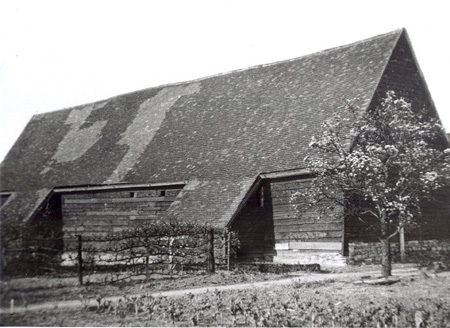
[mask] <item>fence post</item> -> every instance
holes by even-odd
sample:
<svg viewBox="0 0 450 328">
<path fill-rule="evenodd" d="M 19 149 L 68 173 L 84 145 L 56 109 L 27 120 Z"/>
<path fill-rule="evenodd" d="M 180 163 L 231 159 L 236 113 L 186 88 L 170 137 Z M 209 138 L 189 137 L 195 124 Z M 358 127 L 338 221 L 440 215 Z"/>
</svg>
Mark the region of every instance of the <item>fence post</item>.
<svg viewBox="0 0 450 328">
<path fill-rule="evenodd" d="M 228 231 L 227 234 L 227 270 L 230 271 L 231 265 L 230 261 L 231 259 L 231 232 Z"/>
<path fill-rule="evenodd" d="M 83 268 L 82 261 L 83 263 L 82 254 L 82 236 L 80 235 L 77 236 L 78 240 L 78 278 L 78 282 L 80 286 L 83 285 Z"/>
<path fill-rule="evenodd" d="M 215 267 L 214 248 L 214 229 L 211 228 L 209 231 L 208 250 L 208 272 L 210 273 L 214 273 L 215 271 Z"/>
<path fill-rule="evenodd" d="M 146 273 L 146 280 L 150 279 L 149 278 L 149 257 L 148 254 L 145 259 Z M 148 248 L 147 250 L 147 254 L 149 253 Z"/>
</svg>

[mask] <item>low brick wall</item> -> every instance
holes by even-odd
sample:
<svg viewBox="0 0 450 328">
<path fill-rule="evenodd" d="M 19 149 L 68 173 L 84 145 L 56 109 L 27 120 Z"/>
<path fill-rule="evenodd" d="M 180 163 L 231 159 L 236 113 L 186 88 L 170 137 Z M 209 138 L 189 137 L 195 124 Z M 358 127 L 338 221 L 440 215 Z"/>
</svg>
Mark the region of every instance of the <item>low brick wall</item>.
<svg viewBox="0 0 450 328">
<path fill-rule="evenodd" d="M 446 262 L 450 261 L 450 239 L 444 240 L 425 240 L 419 241 L 415 240 L 406 242 L 405 248 L 406 258 L 406 262 L 426 264 L 426 265 L 434 261 L 441 261 Z M 349 257 L 348 255 L 347 263 L 351 265 L 368 264 L 381 264 L 381 243 L 366 243 L 358 242 L 349 244 Z M 393 263 L 400 262 L 399 242 L 391 242 L 391 254 Z"/>
</svg>

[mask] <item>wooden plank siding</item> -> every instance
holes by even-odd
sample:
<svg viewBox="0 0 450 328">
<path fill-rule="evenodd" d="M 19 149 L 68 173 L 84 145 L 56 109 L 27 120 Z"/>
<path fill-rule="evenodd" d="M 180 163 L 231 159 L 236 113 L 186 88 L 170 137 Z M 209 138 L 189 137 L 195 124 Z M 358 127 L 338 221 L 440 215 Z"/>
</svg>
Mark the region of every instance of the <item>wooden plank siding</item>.
<svg viewBox="0 0 450 328">
<path fill-rule="evenodd" d="M 74 192 L 61 195 L 63 226 L 63 231 L 66 235 L 81 234 L 85 236 L 105 235 L 106 234 L 119 232 L 134 225 L 141 224 L 149 220 L 156 220 L 160 218 L 176 198 L 181 189 L 177 186 L 169 189 L 165 188 L 133 189 L 128 190 L 92 191 Z"/>
<path fill-rule="evenodd" d="M 409 50 L 409 46 L 405 38 L 400 38 L 398 43 L 392 54 L 389 62 L 380 81 L 373 99 L 370 108 L 376 107 L 379 103 L 381 98 L 385 96 L 386 91 L 393 90 L 398 95 L 403 97 L 410 102 L 414 110 L 425 109 L 420 113 L 434 117 L 436 116 L 432 102 L 424 82 L 413 55 Z M 407 227 L 405 231 L 405 240 L 412 240 L 443 239 L 450 237 L 450 188 L 444 188 L 435 192 L 431 201 L 423 205 L 421 218 L 417 218 L 418 225 Z M 348 244 L 356 242 L 370 243 L 379 241 L 378 237 L 380 229 L 380 224 L 376 218 L 365 218 L 366 224 L 355 218 L 346 218 L 345 223 L 345 254 L 348 255 Z M 446 147 L 447 143 L 443 134 L 442 140 L 438 140 L 436 144 L 437 148 Z M 398 241 L 398 237 L 395 237 L 393 241 Z"/>
<path fill-rule="evenodd" d="M 413 225 L 408 225 L 405 229 L 405 241 L 439 240 L 448 239 L 450 235 L 450 188 L 446 187 L 434 192 L 430 200 L 424 203 L 421 209 L 421 216 L 416 218 Z M 349 243 L 371 243 L 379 241 L 378 236 L 379 236 L 380 226 L 378 219 L 368 217 L 363 220 L 349 217 L 345 219 L 345 255 L 348 255 Z M 392 242 L 399 242 L 398 236 L 393 238 Z"/>
<path fill-rule="evenodd" d="M 450 236 L 450 187 L 442 188 L 434 192 L 431 199 L 423 204 L 421 217 L 418 221 L 418 225 L 416 227 L 412 227 L 405 232 L 405 238 L 408 240 L 420 240 L 443 239 L 448 239 Z"/>
<path fill-rule="evenodd" d="M 250 196 L 245 207 L 231 226 L 231 230 L 236 231 L 240 242 L 240 247 L 237 253 L 238 261 L 272 261 L 274 254 L 274 243 L 272 209 L 270 186 L 266 181 Z"/>
<path fill-rule="evenodd" d="M 298 213 L 291 196 L 299 190 L 310 188 L 311 175 L 300 175 L 302 176 L 279 178 L 270 180 L 271 192 L 272 197 L 275 246 L 276 255 L 273 259 L 274 262 L 283 263 L 319 264 L 325 267 L 331 267 L 344 266 L 346 261 L 343 255 L 344 227 L 342 216 L 338 213 L 325 215 L 320 215 L 318 210 L 312 209 L 302 213 Z M 301 203 L 301 199 L 296 201 Z"/>
<path fill-rule="evenodd" d="M 319 217 L 318 211 L 310 211 L 299 214 L 294 207 L 294 204 L 291 199 L 292 195 L 299 190 L 308 188 L 311 178 L 307 176 L 305 177 L 294 177 L 274 179 L 270 181 L 272 197 L 273 210 L 274 232 L 276 243 L 288 243 L 293 241 L 302 242 L 342 242 L 343 234 L 343 224 L 341 219 L 332 216 L 326 217 Z"/>
<path fill-rule="evenodd" d="M 231 228 L 238 232 L 241 248 L 237 256 L 241 260 L 275 260 L 287 254 L 297 256 L 312 253 L 320 253 L 338 255 L 342 254 L 343 224 L 342 219 L 333 216 L 318 218 L 318 212 L 312 211 L 298 215 L 291 200 L 291 196 L 300 189 L 308 188 L 311 180 L 308 176 L 291 176 L 263 180 L 260 187 L 250 197 L 246 205 L 233 224 Z"/>
</svg>

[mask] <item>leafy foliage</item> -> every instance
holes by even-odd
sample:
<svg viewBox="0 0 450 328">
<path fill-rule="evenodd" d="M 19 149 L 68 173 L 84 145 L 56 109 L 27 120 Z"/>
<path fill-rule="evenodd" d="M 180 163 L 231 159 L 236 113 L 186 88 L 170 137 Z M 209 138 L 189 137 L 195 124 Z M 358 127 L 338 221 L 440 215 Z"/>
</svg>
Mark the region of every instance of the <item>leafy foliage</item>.
<svg viewBox="0 0 450 328">
<path fill-rule="evenodd" d="M 11 223 L 2 222 L 0 230 L 2 234 L 0 238 L 2 255 L 2 269 L 3 273 L 16 272 L 23 274 L 33 274 L 57 270 L 61 262 L 59 258 L 63 245 L 63 240 L 61 230 L 57 225 L 44 221 L 42 222 L 34 222 L 28 225 L 19 224 L 15 222 Z"/>
<path fill-rule="evenodd" d="M 434 191 L 450 183 L 450 152 L 443 128 L 437 118 L 433 118 L 429 110 L 412 108 L 411 104 L 404 99 L 397 97 L 393 91 L 389 91 L 376 108 L 363 112 L 358 105 L 358 99 L 347 102 L 345 108 L 337 113 L 323 124 L 323 132 L 320 137 L 312 139 L 310 146 L 313 154 L 304 160 L 314 176 L 311 188 L 296 192 L 292 199 L 300 213 L 303 206 L 319 208 L 322 215 L 327 215 L 339 213 L 368 222 L 376 221 L 380 240 L 388 240 L 394 236 L 405 226 L 413 223 L 420 215 L 423 202 L 431 198 Z"/>
<path fill-rule="evenodd" d="M 93 285 L 78 288 L 74 295 L 80 294 L 81 307 L 71 309 L 62 307 L 16 314 L 2 317 L 2 324 L 9 326 L 150 326 L 267 326 L 338 327 L 446 327 L 450 325 L 450 288 L 448 282 L 450 278 L 447 271 L 432 277 L 419 274 L 414 276 L 406 275 L 397 283 L 383 286 L 379 285 L 353 284 L 353 278 L 322 281 L 309 281 L 310 275 L 306 274 L 297 278 L 293 283 L 288 285 L 268 283 L 267 287 L 257 287 L 237 290 L 233 289 L 218 290 L 212 285 L 224 285 L 228 283 L 263 281 L 274 276 L 270 275 L 263 276 L 235 271 L 236 272 L 220 272 L 214 275 L 194 275 L 187 285 L 174 285 L 184 280 L 182 278 L 159 281 L 161 289 L 153 285 L 142 284 L 142 288 L 128 289 L 121 283 L 117 291 L 108 294 L 110 284 L 95 289 Z M 202 294 L 181 290 L 196 286 L 212 286 Z M 60 292 L 61 286 L 52 282 L 53 287 L 46 287 L 63 298 L 68 295 Z M 180 295 L 167 297 L 160 294 L 166 287 L 171 291 L 180 290 Z M 19 279 L 21 288 L 15 300 L 20 300 L 20 292 L 24 290 L 23 279 Z M 33 285 L 41 281 L 30 280 Z M 118 298 L 114 295 L 123 295 Z"/>
<path fill-rule="evenodd" d="M 172 219 L 164 221 L 149 220 L 143 224 L 127 227 L 120 231 L 106 234 L 84 235 L 80 232 L 62 234 L 61 229 L 45 222 L 37 222 L 33 224 L 21 226 L 3 224 L 2 229 L 2 253 L 3 268 L 26 268 L 31 266 L 36 269 L 45 265 L 52 264 L 52 271 L 60 271 L 65 268 L 76 267 L 78 263 L 78 234 L 82 235 L 81 253 L 82 252 L 84 274 L 94 273 L 99 270 L 104 270 L 108 272 L 108 281 L 117 281 L 140 275 L 148 275 L 153 272 L 162 272 L 171 274 L 191 270 L 204 270 L 210 255 L 209 246 L 214 245 L 214 260 L 218 266 L 225 266 L 228 260 L 227 256 L 229 251 L 232 258 L 239 246 L 239 242 L 235 234 L 224 229 L 216 229 L 194 222 L 190 222 Z M 211 242 L 211 230 L 213 239 Z"/>
<path fill-rule="evenodd" d="M 287 286 L 270 289 L 261 289 L 220 291 L 216 290 L 205 294 L 188 294 L 179 298 L 157 297 L 148 295 L 134 296 L 125 296 L 119 300 L 112 307 L 108 301 L 99 301 L 100 306 L 93 309 L 99 313 L 105 313 L 120 316 L 134 315 L 153 320 L 158 324 L 169 325 L 215 326 L 300 327 L 349 327 L 353 326 L 374 327 L 400 327 L 407 326 L 424 327 L 431 326 L 435 327 L 446 326 L 450 324 L 449 300 L 442 300 L 422 298 L 416 299 L 378 298 L 366 297 L 362 300 L 355 301 L 341 295 L 322 295 L 314 289 L 314 285 L 305 286 L 295 284 Z"/>
</svg>

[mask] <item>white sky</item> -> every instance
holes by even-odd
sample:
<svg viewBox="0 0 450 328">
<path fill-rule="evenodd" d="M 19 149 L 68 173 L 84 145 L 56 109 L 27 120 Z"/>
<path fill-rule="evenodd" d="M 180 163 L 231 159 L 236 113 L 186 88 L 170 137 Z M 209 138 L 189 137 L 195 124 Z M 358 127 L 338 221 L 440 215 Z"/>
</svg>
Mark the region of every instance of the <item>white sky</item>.
<svg viewBox="0 0 450 328">
<path fill-rule="evenodd" d="M 450 49 L 449 35 L 450 23 L 446 1 L 398 1 L 392 0 L 360 1 L 281 1 L 220 1 L 129 1 L 34 1 L 0 0 L 0 160 L 2 160 L 22 131 L 32 115 L 86 103 L 133 91 L 163 84 L 193 79 L 241 68 L 293 58 L 329 48 L 354 42 L 403 27 L 407 28 L 417 58 L 443 123 L 448 132 L 450 128 L 450 113 L 448 109 L 448 83 L 443 83 L 450 75 L 449 57 Z"/>
</svg>

